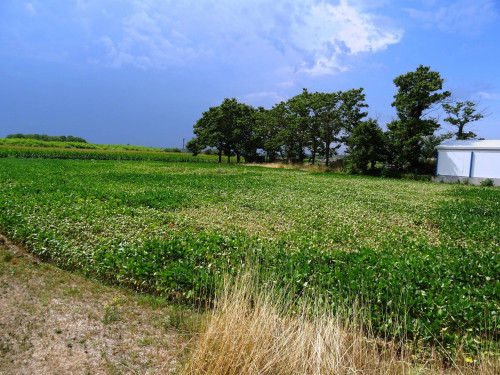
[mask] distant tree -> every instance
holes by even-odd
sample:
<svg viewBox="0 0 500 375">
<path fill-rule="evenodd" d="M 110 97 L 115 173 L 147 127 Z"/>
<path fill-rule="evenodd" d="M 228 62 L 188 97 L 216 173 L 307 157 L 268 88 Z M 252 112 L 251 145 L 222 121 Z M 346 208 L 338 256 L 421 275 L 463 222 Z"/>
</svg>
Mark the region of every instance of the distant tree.
<svg viewBox="0 0 500 375">
<path fill-rule="evenodd" d="M 443 80 L 438 72 L 431 71 L 429 67 L 419 66 L 415 72 L 409 72 L 394 79 L 394 83 L 399 88 L 392 105 L 396 108 L 398 119 L 388 124 L 388 137 L 392 152 L 391 159 L 398 169 L 415 170 L 418 166 L 421 153 L 423 137 L 432 135 L 439 127 L 437 120 L 429 116 L 429 112 L 451 95 L 448 91 L 441 92 Z"/>
<path fill-rule="evenodd" d="M 307 147 L 311 153 L 311 160 L 314 165 L 316 155 L 320 147 L 319 128 L 317 121 L 315 121 L 312 105 L 314 94 L 310 93 L 304 88 L 302 93 L 293 97 L 287 101 L 286 105 L 289 110 L 291 118 L 294 123 L 294 127 L 297 131 L 296 138 L 299 141 L 297 149 L 298 161 L 302 162 L 305 156 L 304 147 Z"/>
<path fill-rule="evenodd" d="M 208 149 L 203 150 L 203 154 L 208 155 L 217 155 L 217 151 L 211 148 L 206 148 Z"/>
<path fill-rule="evenodd" d="M 457 102 L 453 105 L 447 103 L 443 104 L 443 108 L 448 115 L 444 120 L 453 126 L 457 127 L 456 138 L 458 140 L 474 139 L 478 136 L 472 131 L 465 131 L 464 128 L 469 124 L 485 117 L 484 111 L 479 111 L 475 108 L 477 104 L 471 101 L 467 101 L 465 102 Z"/>
<path fill-rule="evenodd" d="M 163 152 L 172 153 L 185 153 L 185 150 L 183 149 L 181 150 L 180 148 L 176 147 L 172 148 L 163 148 Z M 197 151 L 195 157 L 199 152 L 200 151 Z M 195 154 L 194 151 L 193 154 Z M 129 146 L 128 144 L 127 146 Z"/>
<path fill-rule="evenodd" d="M 287 103 L 289 111 L 296 123 L 296 127 L 302 136 L 302 138 L 297 136 L 297 139 L 302 139 L 302 145 L 307 147 L 311 153 L 310 160 L 314 163 L 317 154 L 321 153 L 326 159 L 326 165 L 328 165 L 330 159 L 341 145 L 345 138 L 366 114 L 360 110 L 367 106 L 364 102 L 364 94 L 361 93 L 363 89 L 351 90 L 344 92 L 323 93 L 319 92 L 310 93 L 304 88 L 302 93 L 290 99 Z"/>
<path fill-rule="evenodd" d="M 346 143 L 348 147 L 347 151 L 348 155 L 347 159 L 351 164 L 355 172 L 367 173 L 369 167 L 372 171 L 373 170 L 377 161 L 382 162 L 386 161 L 387 155 L 385 144 L 386 143 L 383 130 L 380 128 L 376 120 L 370 118 L 366 121 L 361 122 L 356 126 L 353 129 L 350 135 L 347 139 Z"/>
<path fill-rule="evenodd" d="M 422 142 L 422 148 L 421 152 L 423 159 L 427 159 L 436 157 L 436 147 L 441 144 L 444 140 L 452 138 L 454 134 L 452 133 L 445 133 L 447 134 L 437 135 L 433 134 L 428 136 L 423 137 Z"/>
<path fill-rule="evenodd" d="M 200 146 L 198 138 L 194 138 L 189 141 L 188 141 L 186 145 L 186 149 L 192 153 L 195 156 L 199 154 L 203 148 L 203 146 Z"/>
<path fill-rule="evenodd" d="M 269 121 L 268 126 L 272 129 L 273 137 L 267 144 L 270 147 L 277 147 L 280 154 L 281 158 L 285 158 L 290 162 L 303 162 L 305 155 L 306 137 L 304 121 L 294 113 L 291 110 L 288 102 L 281 102 L 269 110 L 267 120 Z"/>
<path fill-rule="evenodd" d="M 49 141 L 70 142 L 75 142 L 86 143 L 88 142 L 84 139 L 80 137 L 68 136 L 51 136 L 44 134 L 26 134 L 19 133 L 15 134 L 11 134 L 6 136 L 6 138 L 13 138 L 32 139 L 44 141 Z"/>
<path fill-rule="evenodd" d="M 260 144 L 266 155 L 267 162 L 274 162 L 280 153 L 281 149 L 281 144 L 278 138 L 279 126 L 276 115 L 272 110 L 267 110 L 260 106 L 254 114 L 255 120 L 255 131 L 256 135 L 260 140 Z"/>
<path fill-rule="evenodd" d="M 234 151 L 237 157 L 237 162 L 240 163 L 240 157 L 243 156 L 247 162 L 255 162 L 258 158 L 258 149 L 262 147 L 262 139 L 256 131 L 257 123 L 257 110 L 252 106 L 242 103 L 238 103 L 235 127 L 232 132 Z"/>
<path fill-rule="evenodd" d="M 341 109 L 342 117 L 343 129 L 345 136 L 343 139 L 344 141 L 349 135 L 361 121 L 365 117 L 367 116 L 367 112 L 362 112 L 362 109 L 369 106 L 365 103 L 365 94 L 363 94 L 363 88 L 358 89 L 352 89 L 341 93 L 342 104 Z"/>
<path fill-rule="evenodd" d="M 221 126 L 220 120 L 219 109 L 218 107 L 210 107 L 209 110 L 204 112 L 201 117 L 196 123 L 193 128 L 193 132 L 196 137 L 187 143 L 187 148 L 194 154 L 198 154 L 203 149 L 207 147 L 214 147 L 217 149 L 220 163 L 222 162 L 222 155 L 226 139 L 226 135 Z"/>
<path fill-rule="evenodd" d="M 217 148 L 220 162 L 223 154 L 227 156 L 229 163 L 231 155 L 236 155 L 238 163 L 242 155 L 248 161 L 260 160 L 259 150 L 264 150 L 268 161 L 275 161 L 278 155 L 290 162 L 303 162 L 306 156 L 306 149 L 312 154 L 310 160 L 314 163 L 317 154 L 325 155 L 327 164 L 330 158 L 341 145 L 344 138 L 366 114 L 360 110 L 366 106 L 362 89 L 327 94 L 323 93 L 310 93 L 304 88 L 302 93 L 267 110 L 261 107 L 257 109 L 232 99 L 225 99 L 219 107 L 210 107 L 194 125 L 195 138 L 188 142 L 187 148 L 195 154 L 208 147 Z"/>
<path fill-rule="evenodd" d="M 322 144 L 322 153 L 326 159 L 326 165 L 328 166 L 330 158 L 342 144 L 346 141 L 348 136 L 359 123 L 362 118 L 366 116 L 366 112 L 362 112 L 362 108 L 367 107 L 364 102 L 365 96 L 362 92 L 362 88 L 358 89 L 354 89 L 344 92 L 340 91 L 331 93 L 315 93 L 316 99 L 313 105 L 315 116 L 319 124 L 320 133 L 320 137 Z"/>
<path fill-rule="evenodd" d="M 236 99 L 230 99 L 226 98 L 218 107 L 210 107 L 195 124 L 193 128 L 195 138 L 188 142 L 187 148 L 194 153 L 198 153 L 207 147 L 213 147 L 217 149 L 220 164 L 221 163 L 223 154 L 228 157 L 228 164 L 233 153 L 237 156 L 237 160 L 240 161 L 240 156 L 251 155 L 255 155 L 257 148 L 261 146 L 258 144 L 255 132 L 255 108 L 242 103 L 238 103 Z"/>
<path fill-rule="evenodd" d="M 228 163 L 230 163 L 230 159 L 234 152 L 237 156 L 239 160 L 240 153 L 241 154 L 237 144 L 239 140 L 238 137 L 238 121 L 240 120 L 241 110 L 241 106 L 235 98 L 230 99 L 226 98 L 218 108 L 218 112 L 217 127 L 220 133 L 222 141 L 222 146 L 224 154 L 228 159 Z"/>
<path fill-rule="evenodd" d="M 21 133 L 18 133 L 14 134 L 10 134 L 5 137 L 8 138 L 16 138 L 23 139 L 27 137 L 23 134 Z"/>
</svg>

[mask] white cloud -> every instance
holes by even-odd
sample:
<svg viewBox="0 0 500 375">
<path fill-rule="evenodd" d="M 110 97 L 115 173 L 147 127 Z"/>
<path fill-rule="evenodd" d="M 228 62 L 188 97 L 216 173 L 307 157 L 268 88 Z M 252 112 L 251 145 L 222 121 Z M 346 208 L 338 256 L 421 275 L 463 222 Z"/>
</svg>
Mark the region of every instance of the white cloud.
<svg viewBox="0 0 500 375">
<path fill-rule="evenodd" d="M 401 40 L 402 30 L 391 26 L 391 21 L 375 14 L 376 7 L 388 0 L 379 0 L 374 3 L 363 0 L 340 0 L 335 4 L 322 0 L 307 0 L 299 2 L 277 2 L 269 0 L 234 1 L 222 0 L 216 2 L 205 0 L 179 2 L 171 0 L 129 0 L 122 10 L 120 29 L 114 33 L 102 33 L 98 38 L 107 51 L 107 64 L 118 67 L 128 64 L 143 68 L 162 68 L 196 62 L 202 58 L 217 59 L 235 64 L 256 60 L 292 67 L 294 71 L 315 75 L 332 74 L 347 70 L 349 58 L 365 53 L 376 53 Z M 78 0 L 78 9 L 88 9 L 91 3 Z"/>
<path fill-rule="evenodd" d="M 299 47 L 308 53 L 313 55 L 313 63 L 302 70 L 314 75 L 330 74 L 338 71 L 344 71 L 349 68 L 342 62 L 342 58 L 347 56 L 380 51 L 392 44 L 398 43 L 402 37 L 402 30 L 376 24 L 375 17 L 368 13 L 364 13 L 344 0 L 340 0 L 339 4 L 333 5 L 326 3 L 321 3 L 311 6 L 311 13 L 304 18 L 303 23 L 294 25 L 292 36 L 292 41 Z"/>
<path fill-rule="evenodd" d="M 133 65 L 139 68 L 163 68 L 181 65 L 187 60 L 191 60 L 203 53 L 203 48 L 196 50 L 191 44 L 190 39 L 178 31 L 169 27 L 170 25 L 153 12 L 149 13 L 144 9 L 133 13 L 122 20 L 121 37 L 113 39 L 110 35 L 101 36 L 100 40 L 107 50 L 108 65 L 115 67 L 120 67 L 126 65 Z"/>
<path fill-rule="evenodd" d="M 251 105 L 258 106 L 265 106 L 270 104 L 273 105 L 282 101 L 286 101 L 288 99 L 281 95 L 276 92 L 255 92 L 257 93 L 252 93 L 244 95 L 241 99 L 242 101 Z"/>
<path fill-rule="evenodd" d="M 477 97 L 482 99 L 491 100 L 500 100 L 500 94 L 498 93 L 492 93 L 481 91 L 476 94 Z"/>
<path fill-rule="evenodd" d="M 428 27 L 435 27 L 445 32 L 476 35 L 482 32 L 485 26 L 493 22 L 498 18 L 498 14 L 494 0 L 477 0 L 473 1 L 467 0 L 458 0 L 451 2 L 439 2 L 437 7 L 433 6 L 425 10 L 405 9 L 411 17 L 423 23 Z M 428 5 L 434 5 L 433 3 Z"/>
<path fill-rule="evenodd" d="M 25 9 L 31 14 L 29 15 L 36 16 L 37 14 L 37 12 L 34 4 L 32 3 L 26 3 L 25 5 Z"/>
</svg>

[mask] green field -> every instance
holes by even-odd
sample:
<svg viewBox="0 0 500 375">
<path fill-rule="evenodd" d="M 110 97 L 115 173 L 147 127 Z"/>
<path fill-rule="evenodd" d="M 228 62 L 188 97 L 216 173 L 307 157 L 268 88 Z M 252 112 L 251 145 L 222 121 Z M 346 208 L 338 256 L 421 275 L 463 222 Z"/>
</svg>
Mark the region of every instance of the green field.
<svg viewBox="0 0 500 375">
<path fill-rule="evenodd" d="M 485 346 L 498 350 L 498 316 L 500 309 L 500 189 L 494 188 L 354 176 L 349 175 L 202 163 L 112 160 L 68 160 L 0 157 L 0 230 L 10 237 L 25 244 L 36 254 L 59 265 L 141 290 L 187 299 L 211 293 L 217 275 L 235 271 L 249 261 L 258 262 L 263 281 L 290 287 L 303 298 L 320 298 L 336 310 L 358 303 L 376 331 L 440 343 L 452 349 L 461 337 L 470 351 Z"/>
<path fill-rule="evenodd" d="M 0 145 L 14 147 L 18 146 L 42 148 L 61 148 L 76 149 L 99 150 L 109 150 L 132 151 L 139 151 L 162 152 L 164 149 L 131 145 L 119 145 L 97 144 L 82 142 L 73 142 L 51 141 L 46 141 L 28 138 L 0 138 Z"/>
<path fill-rule="evenodd" d="M 113 149 L 78 149 L 59 147 L 49 148 L 51 147 L 32 147 L 22 146 L 2 145 L 0 141 L 0 158 L 12 157 L 23 158 L 65 159 L 102 160 L 124 160 L 147 161 L 182 162 L 218 163 L 218 156 L 201 154 L 195 156 L 186 153 L 143 150 Z"/>
</svg>

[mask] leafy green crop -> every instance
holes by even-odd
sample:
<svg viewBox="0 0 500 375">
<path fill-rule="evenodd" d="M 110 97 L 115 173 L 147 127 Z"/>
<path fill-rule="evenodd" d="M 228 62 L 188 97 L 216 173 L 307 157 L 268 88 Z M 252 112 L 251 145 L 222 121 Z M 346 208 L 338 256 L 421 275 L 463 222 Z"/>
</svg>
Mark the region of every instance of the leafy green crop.
<svg viewBox="0 0 500 375">
<path fill-rule="evenodd" d="M 100 160 L 143 160 L 175 162 L 202 162 L 217 163 L 219 159 L 215 156 L 202 154 L 195 156 L 185 153 L 171 153 L 154 151 L 132 151 L 124 149 L 113 149 L 109 150 L 93 149 L 73 149 L 57 148 L 35 147 L 17 147 L 7 146 L 9 147 L 0 146 L 0 158 L 7 157 L 35 158 L 54 159 L 77 159 Z"/>
<path fill-rule="evenodd" d="M 132 151 L 144 151 L 161 152 L 163 149 L 149 147 L 130 145 L 118 145 L 94 144 L 85 142 L 51 141 L 46 141 L 29 138 L 0 138 L 0 145 L 7 146 L 43 147 L 48 148 L 58 148 L 81 149 L 111 150 Z"/>
<path fill-rule="evenodd" d="M 258 263 L 263 282 L 290 287 L 303 298 L 320 298 L 333 309 L 342 309 L 360 303 L 373 328 L 382 333 L 438 341 L 447 348 L 454 348 L 459 337 L 473 350 L 485 345 L 498 345 L 498 316 L 500 308 L 500 189 L 496 188 L 387 179 L 203 163 L 181 163 L 146 161 L 57 160 L 43 159 L 0 158 L 0 228 L 12 238 L 25 243 L 33 252 L 62 266 L 135 288 L 174 297 L 211 296 L 218 275 L 235 272 L 249 262 Z"/>
</svg>

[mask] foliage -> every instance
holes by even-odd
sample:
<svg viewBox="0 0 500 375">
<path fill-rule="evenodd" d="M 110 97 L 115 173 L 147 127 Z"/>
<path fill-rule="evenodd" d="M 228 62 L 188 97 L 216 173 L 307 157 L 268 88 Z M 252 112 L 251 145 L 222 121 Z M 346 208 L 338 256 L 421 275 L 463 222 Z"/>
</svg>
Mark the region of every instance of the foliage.
<svg viewBox="0 0 500 375">
<path fill-rule="evenodd" d="M 420 65 L 415 72 L 409 72 L 394 79 L 394 83 L 398 88 L 398 93 L 394 96 L 395 100 L 392 104 L 397 110 L 398 119 L 388 124 L 388 138 L 392 148 L 391 157 L 392 161 L 398 168 L 413 171 L 417 168 L 419 160 L 421 156 L 422 138 L 433 134 L 439 127 L 437 120 L 429 116 L 430 112 L 445 99 L 451 95 L 448 91 L 441 92 L 443 80 L 437 72 L 432 71 L 427 67 Z"/>
<path fill-rule="evenodd" d="M 163 150 L 164 152 L 175 153 L 180 153 L 184 151 L 179 148 L 176 147 L 172 148 L 164 148 Z"/>
<path fill-rule="evenodd" d="M 484 113 L 482 111 L 478 112 L 476 108 L 476 103 L 469 101 L 464 102 L 456 102 L 454 106 L 450 104 L 446 103 L 443 104 L 443 108 L 448 115 L 449 116 L 443 120 L 457 128 L 456 139 L 459 140 L 463 140 L 474 139 L 477 135 L 471 131 L 465 132 L 464 128 L 469 124 L 485 117 Z"/>
<path fill-rule="evenodd" d="M 39 147 L 80 149 L 99 150 L 135 151 L 148 151 L 159 152 L 163 151 L 168 152 L 180 152 L 180 150 L 166 149 L 129 145 L 118 145 L 96 144 L 77 142 L 46 141 L 27 138 L 0 138 L 0 145 L 7 146 Z"/>
<path fill-rule="evenodd" d="M 25 158 L 62 159 L 76 159 L 99 160 L 143 160 L 173 162 L 203 162 L 214 163 L 218 161 L 215 157 L 204 155 L 193 156 L 189 154 L 181 153 L 154 152 L 146 151 L 127 151 L 111 150 L 73 149 L 32 147 L 6 147 L 0 146 L 0 158 L 10 157 Z"/>
<path fill-rule="evenodd" d="M 386 142 L 382 129 L 378 125 L 376 120 L 370 119 L 366 121 L 362 122 L 354 128 L 351 135 L 347 141 L 348 148 L 347 153 L 349 154 L 348 159 L 352 164 L 354 170 L 362 173 L 366 173 L 369 166 L 371 170 L 374 170 L 376 161 L 381 162 L 386 161 L 387 155 L 385 144 Z"/>
<path fill-rule="evenodd" d="M 6 136 L 6 138 L 32 139 L 44 141 L 48 141 L 69 142 L 86 143 L 86 140 L 80 137 L 75 137 L 70 135 L 68 136 L 50 136 L 43 134 L 42 135 L 38 134 L 26 134 L 18 133 L 16 134 L 11 134 Z"/>
<path fill-rule="evenodd" d="M 325 156 L 327 166 L 331 157 L 354 128 L 366 114 L 361 109 L 368 106 L 364 103 L 365 96 L 361 88 L 356 90 L 342 91 L 330 93 L 310 93 L 306 90 L 285 102 L 280 102 L 268 111 L 261 107 L 256 110 L 252 107 L 238 102 L 234 99 L 225 99 L 220 106 L 211 108 L 203 114 L 194 126 L 195 138 L 188 143 L 188 149 L 196 155 L 208 146 L 215 147 L 219 153 L 219 162 L 224 154 L 229 158 L 234 153 L 238 162 L 243 155 L 248 162 L 261 160 L 258 150 L 265 150 L 269 162 L 275 161 L 278 156 L 291 162 L 302 163 L 306 157 L 306 148 L 311 152 L 311 162 L 315 163 L 316 156 L 320 154 Z"/>
<path fill-rule="evenodd" d="M 281 102 L 273 107 L 270 111 L 270 123 L 269 125 L 275 135 L 270 141 L 279 152 L 282 159 L 286 159 L 290 162 L 295 162 L 302 163 L 305 158 L 305 148 L 307 144 L 307 132 L 308 120 L 307 116 L 301 116 L 297 114 L 298 108 L 293 108 L 293 100 L 286 102 Z"/>
<path fill-rule="evenodd" d="M 486 186 L 490 187 L 494 186 L 494 183 L 492 179 L 488 178 L 486 179 L 482 181 L 481 181 L 480 185 L 482 186 Z"/>
<path fill-rule="evenodd" d="M 187 147 L 195 155 L 207 147 L 214 147 L 218 150 L 219 164 L 222 160 L 222 154 L 226 155 L 229 163 L 231 155 L 236 154 L 238 163 L 242 155 L 249 160 L 256 156 L 259 145 L 255 136 L 254 123 L 254 108 L 242 103 L 238 103 L 236 99 L 230 99 L 226 98 L 219 107 L 210 107 L 195 124 L 193 131 L 196 137 L 187 143 Z"/>
<path fill-rule="evenodd" d="M 365 96 L 362 88 L 356 90 L 354 89 L 344 92 L 340 91 L 331 93 L 319 93 L 321 92 L 310 93 L 304 88 L 303 93 L 290 99 L 287 104 L 292 115 L 303 124 L 299 131 L 306 139 L 302 142 L 312 151 L 312 161 L 314 165 L 316 154 L 322 154 L 325 158 L 325 164 L 328 166 L 331 157 L 335 154 L 337 149 L 340 148 L 341 144 L 358 124 L 362 118 L 366 116 L 366 112 L 361 112 L 361 109 L 368 106 L 364 103 Z"/>
<path fill-rule="evenodd" d="M 218 275 L 233 273 L 250 261 L 259 264 L 260 279 L 281 288 L 291 288 L 299 299 L 320 298 L 334 311 L 360 302 L 375 330 L 380 333 L 438 342 L 448 350 L 463 342 L 469 350 L 498 343 L 498 313 L 500 309 L 500 243 L 499 230 L 500 190 L 470 186 L 383 179 L 230 165 L 117 161 L 0 158 L 0 228 L 14 240 L 21 241 L 36 254 L 65 268 L 78 269 L 88 274 L 135 288 L 191 301 L 194 296 L 209 297 L 213 295 Z"/>
<path fill-rule="evenodd" d="M 426 159 L 435 158 L 437 153 L 436 147 L 441 144 L 444 140 L 449 139 L 453 137 L 453 133 L 446 133 L 441 135 L 437 135 L 433 134 L 422 138 L 422 146 L 421 153 L 424 160 Z"/>
</svg>

